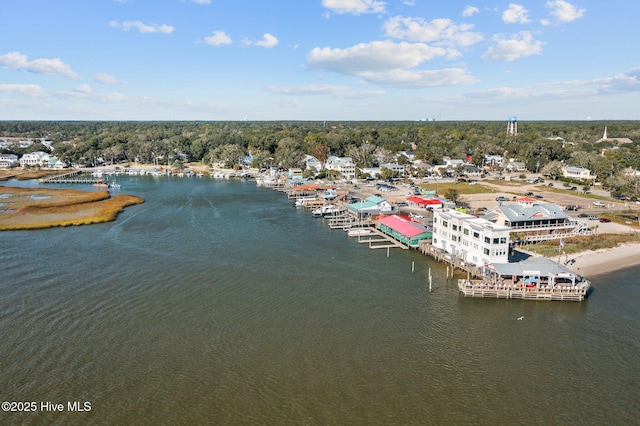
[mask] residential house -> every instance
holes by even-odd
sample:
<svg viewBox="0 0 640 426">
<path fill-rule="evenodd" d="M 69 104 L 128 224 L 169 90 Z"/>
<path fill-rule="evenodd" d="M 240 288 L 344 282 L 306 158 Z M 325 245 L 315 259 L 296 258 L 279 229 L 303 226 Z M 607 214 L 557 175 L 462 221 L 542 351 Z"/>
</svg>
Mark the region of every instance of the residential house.
<svg viewBox="0 0 640 426">
<path fill-rule="evenodd" d="M 499 155 L 485 155 L 484 159 L 483 164 L 485 167 L 494 168 L 499 168 L 503 166 L 506 161 L 507 160 L 503 157 Z"/>
<path fill-rule="evenodd" d="M 341 157 L 331 156 L 326 159 L 325 165 L 326 170 L 337 170 L 340 174 L 340 178 L 346 180 L 355 179 L 356 175 L 356 167 L 351 157 Z"/>
<path fill-rule="evenodd" d="M 432 245 L 475 266 L 482 266 L 493 263 L 508 263 L 510 227 L 496 224 L 487 220 L 451 209 L 436 209 L 433 214 L 433 234 Z"/>
<path fill-rule="evenodd" d="M 564 166 L 562 170 L 563 172 L 563 177 L 583 182 L 591 181 L 595 180 L 596 176 L 592 174 L 590 170 L 582 167 L 576 166 Z"/>
<path fill-rule="evenodd" d="M 47 153 L 40 151 L 36 151 L 36 152 L 24 154 L 20 159 L 20 166 L 24 168 L 28 166 L 33 167 L 48 167 L 51 156 Z"/>
<path fill-rule="evenodd" d="M 18 164 L 18 159 L 17 155 L 11 154 L 0 154 L 0 167 L 5 168 L 13 167 Z"/>
<path fill-rule="evenodd" d="M 505 165 L 505 169 L 510 172 L 519 173 L 523 173 L 528 171 L 524 162 L 515 161 L 514 159 L 510 159 L 510 161 Z"/>
</svg>

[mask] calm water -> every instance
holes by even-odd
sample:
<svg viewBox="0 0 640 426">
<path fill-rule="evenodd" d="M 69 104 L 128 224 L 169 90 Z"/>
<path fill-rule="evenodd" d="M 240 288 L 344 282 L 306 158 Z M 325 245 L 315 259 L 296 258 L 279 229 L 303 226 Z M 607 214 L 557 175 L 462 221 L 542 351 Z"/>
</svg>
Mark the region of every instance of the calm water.
<svg viewBox="0 0 640 426">
<path fill-rule="evenodd" d="M 0 233 L 0 401 L 48 401 L 65 404 L 65 412 L 0 413 L 0 423 L 9 424 L 471 424 L 638 424 L 640 417 L 640 332 L 638 268 L 593 278 L 594 292 L 587 302 L 544 302 L 465 299 L 458 296 L 454 282 L 445 280 L 444 266 L 413 251 L 372 250 L 292 206 L 284 194 L 240 180 L 121 178 L 122 192 L 142 196 L 146 203 L 128 208 L 114 223 L 38 231 Z M 67 412 L 67 401 L 90 401 L 91 412 Z M 431 267 L 435 288 L 429 294 L 426 275 Z"/>
</svg>

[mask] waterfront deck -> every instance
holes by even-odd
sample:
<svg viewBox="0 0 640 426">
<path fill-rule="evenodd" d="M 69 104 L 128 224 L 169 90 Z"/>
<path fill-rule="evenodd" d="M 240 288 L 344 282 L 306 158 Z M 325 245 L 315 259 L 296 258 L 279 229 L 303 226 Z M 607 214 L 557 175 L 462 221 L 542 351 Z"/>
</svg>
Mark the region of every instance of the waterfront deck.
<svg viewBox="0 0 640 426">
<path fill-rule="evenodd" d="M 465 297 L 509 299 L 560 301 L 583 301 L 587 297 L 590 287 L 589 281 L 584 281 L 576 285 L 556 285 L 552 287 L 546 286 L 537 286 L 529 288 L 521 282 L 514 284 L 494 283 L 481 280 L 476 280 L 458 279 L 458 288 L 461 294 Z"/>
</svg>

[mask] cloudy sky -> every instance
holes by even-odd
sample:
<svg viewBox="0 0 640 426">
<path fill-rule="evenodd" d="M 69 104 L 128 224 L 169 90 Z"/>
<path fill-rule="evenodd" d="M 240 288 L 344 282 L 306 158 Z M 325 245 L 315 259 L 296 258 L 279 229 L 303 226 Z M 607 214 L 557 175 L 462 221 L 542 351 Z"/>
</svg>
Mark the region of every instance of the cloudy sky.
<svg viewBox="0 0 640 426">
<path fill-rule="evenodd" d="M 420 120 L 502 120 L 515 115 L 520 120 L 640 119 L 640 32 L 637 28 L 638 2 L 626 0 L 473 1 L 439 0 L 0 0 L 0 120 Z"/>
</svg>

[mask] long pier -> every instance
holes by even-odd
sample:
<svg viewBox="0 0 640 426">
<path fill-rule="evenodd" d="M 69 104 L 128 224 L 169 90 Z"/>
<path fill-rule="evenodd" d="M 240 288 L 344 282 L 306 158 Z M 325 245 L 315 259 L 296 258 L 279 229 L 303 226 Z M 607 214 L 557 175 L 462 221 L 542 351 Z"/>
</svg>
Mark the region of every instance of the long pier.
<svg viewBox="0 0 640 426">
<path fill-rule="evenodd" d="M 48 184 L 61 183 L 86 184 L 94 184 L 98 182 L 98 178 L 91 176 L 83 176 L 83 172 L 78 170 L 58 175 L 40 179 L 40 183 Z"/>
</svg>

